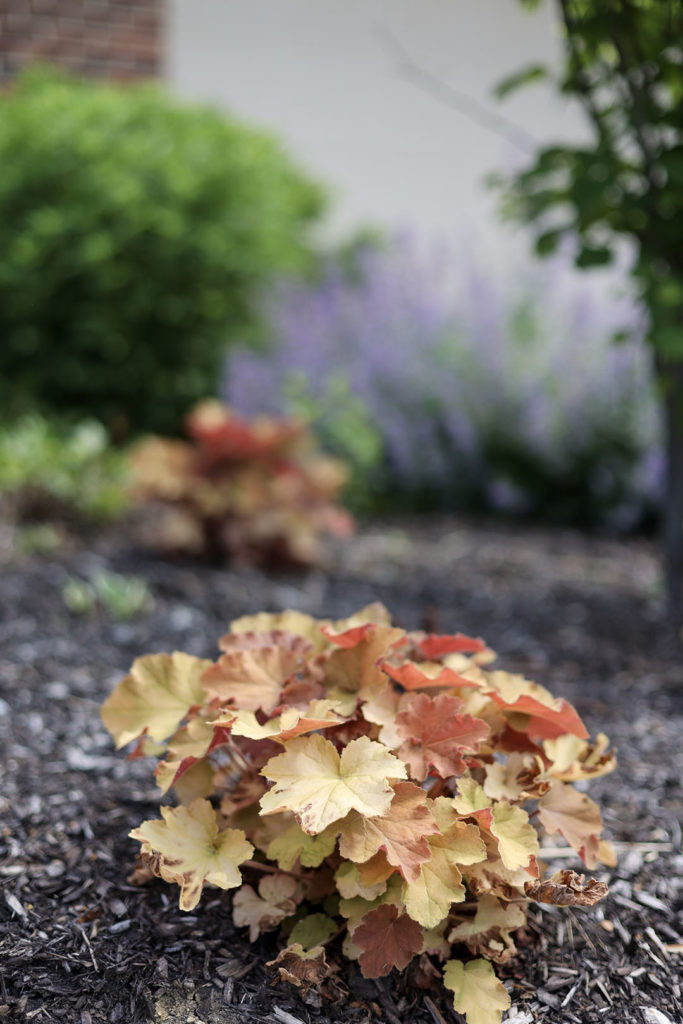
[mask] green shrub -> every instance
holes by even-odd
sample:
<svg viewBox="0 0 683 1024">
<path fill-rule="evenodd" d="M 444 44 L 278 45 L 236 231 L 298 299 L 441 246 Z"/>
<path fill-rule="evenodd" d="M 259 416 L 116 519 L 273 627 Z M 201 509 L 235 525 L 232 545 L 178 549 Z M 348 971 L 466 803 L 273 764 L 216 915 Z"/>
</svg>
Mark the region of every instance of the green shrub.
<svg viewBox="0 0 683 1024">
<path fill-rule="evenodd" d="M 301 270 L 310 258 L 305 232 L 323 209 L 320 190 L 302 177 L 271 138 L 210 110 L 173 101 L 156 86 L 119 87 L 75 81 L 43 68 L 25 74 L 3 98 L 0 122 L 0 353 L 0 403 L 9 414 L 30 404 L 55 413 L 99 417 L 120 435 L 143 430 L 178 431 L 182 415 L 197 400 L 215 392 L 226 347 L 237 339 L 254 339 L 257 323 L 251 301 L 271 272 Z"/>
<path fill-rule="evenodd" d="M 12 427 L 0 432 L 0 502 L 18 521 L 76 515 L 94 521 L 112 520 L 127 508 L 127 459 L 123 454 L 110 447 L 104 427 L 97 421 L 84 421 L 69 430 L 61 429 L 37 413 L 19 419 Z"/>
</svg>

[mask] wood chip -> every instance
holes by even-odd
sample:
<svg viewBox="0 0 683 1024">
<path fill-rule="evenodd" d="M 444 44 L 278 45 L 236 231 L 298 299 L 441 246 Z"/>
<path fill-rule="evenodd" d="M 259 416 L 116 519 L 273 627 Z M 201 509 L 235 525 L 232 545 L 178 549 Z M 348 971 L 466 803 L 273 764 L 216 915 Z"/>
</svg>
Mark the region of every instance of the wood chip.
<svg viewBox="0 0 683 1024">
<path fill-rule="evenodd" d="M 277 1020 L 282 1022 L 282 1024 L 304 1024 L 300 1017 L 296 1017 L 278 1006 L 274 1004 L 273 1009 L 273 1013 Z"/>
<path fill-rule="evenodd" d="M 672 1020 L 661 1011 L 655 1008 L 640 1006 L 639 1008 L 644 1020 L 645 1024 L 675 1024 Z"/>
<path fill-rule="evenodd" d="M 13 893 L 5 892 L 4 895 L 6 903 L 12 912 L 22 918 L 27 918 L 27 912 L 21 903 Z"/>
</svg>

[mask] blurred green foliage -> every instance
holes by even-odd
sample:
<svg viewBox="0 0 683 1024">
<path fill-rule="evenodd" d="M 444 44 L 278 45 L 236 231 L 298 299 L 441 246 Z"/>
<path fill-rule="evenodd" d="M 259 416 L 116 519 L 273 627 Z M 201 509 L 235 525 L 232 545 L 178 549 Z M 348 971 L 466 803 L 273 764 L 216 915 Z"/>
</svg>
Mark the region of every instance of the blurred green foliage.
<svg viewBox="0 0 683 1024">
<path fill-rule="evenodd" d="M 154 600 L 145 581 L 139 578 L 103 570 L 92 574 L 88 581 L 73 577 L 68 577 L 62 587 L 62 598 L 68 610 L 76 615 L 90 615 L 100 607 L 114 620 L 125 621 L 142 614 L 149 614 L 154 609 Z"/>
<path fill-rule="evenodd" d="M 283 401 L 288 412 L 312 424 L 324 448 L 347 463 L 350 473 L 344 494 L 344 504 L 355 513 L 369 513 L 380 509 L 380 498 L 376 484 L 384 454 L 384 446 L 381 433 L 364 401 L 354 393 L 347 375 L 342 371 L 331 373 L 325 383 L 321 395 L 314 394 L 310 387 L 306 374 L 293 369 L 283 380 Z M 392 504 L 396 505 L 396 496 L 394 492 Z"/>
<path fill-rule="evenodd" d="M 16 521 L 65 515 L 76 515 L 91 521 L 101 522 L 114 519 L 124 512 L 128 504 L 126 491 L 127 460 L 124 454 L 110 447 L 106 430 L 97 420 L 84 421 L 74 427 L 60 428 L 39 414 L 28 414 L 0 432 L 0 496 L 6 509 Z"/>
<path fill-rule="evenodd" d="M 575 263 L 582 269 L 610 264 L 626 239 L 635 246 L 633 275 L 649 315 L 649 336 L 662 389 L 668 465 L 667 493 L 664 511 L 664 540 L 669 610 L 683 618 L 683 247 L 680 242 L 683 207 L 683 0 L 554 0 L 563 35 L 564 59 L 560 75 L 535 65 L 498 84 L 499 96 L 544 77 L 554 81 L 560 91 L 583 105 L 593 137 L 581 145 L 555 145 L 539 150 L 532 163 L 508 182 L 508 207 L 515 216 L 534 225 L 539 255 L 551 253 L 568 233 L 579 241 Z M 539 7 L 542 0 L 521 0 L 529 8 Z"/>
<path fill-rule="evenodd" d="M 321 190 L 303 177 L 273 139 L 209 109 L 177 103 L 153 85 L 121 87 L 75 81 L 48 69 L 31 69 L 0 99 L 0 401 L 6 416 L 31 406 L 74 417 L 98 417 L 120 438 L 139 431 L 178 432 L 184 412 L 196 401 L 215 392 L 226 347 L 235 340 L 252 341 L 258 332 L 251 301 L 272 272 L 298 271 L 310 263 L 307 233 L 324 208 Z"/>
<path fill-rule="evenodd" d="M 508 211 L 536 226 L 536 249 L 541 256 L 553 252 L 568 233 L 579 237 L 576 263 L 582 269 L 611 263 L 621 238 L 629 238 L 638 245 L 634 273 L 650 315 L 650 339 L 661 361 L 683 360 L 683 253 L 680 227 L 683 208 L 683 2 L 677 0 L 558 0 L 557 9 L 564 32 L 565 62 L 559 78 L 547 68 L 534 65 L 498 84 L 499 97 L 543 78 L 553 80 L 561 92 L 579 100 L 588 116 L 594 138 L 583 145 L 554 145 L 539 151 L 533 163 L 508 182 Z M 539 0 L 523 0 L 528 7 L 540 6 Z"/>
</svg>

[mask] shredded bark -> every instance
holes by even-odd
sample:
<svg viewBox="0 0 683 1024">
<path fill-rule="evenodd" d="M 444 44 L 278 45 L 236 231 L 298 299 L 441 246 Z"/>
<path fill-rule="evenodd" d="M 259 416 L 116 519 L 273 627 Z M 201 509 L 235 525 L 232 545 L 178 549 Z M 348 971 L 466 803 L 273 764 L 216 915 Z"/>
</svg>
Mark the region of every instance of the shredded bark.
<svg viewBox="0 0 683 1024">
<path fill-rule="evenodd" d="M 655 556 L 649 543 L 589 538 L 574 533 L 447 521 L 378 523 L 364 528 L 349 547 L 330 552 L 327 569 L 280 577 L 189 563 L 167 564 L 133 548 L 124 532 L 103 538 L 87 549 L 77 543 L 53 558 L 6 556 L 0 600 L 0 736 L 6 761 L 0 796 L 0 1021 L 135 1024 L 244 1024 L 357 1024 L 376 1021 L 440 1024 L 461 1020 L 425 963 L 377 980 L 364 979 L 331 942 L 326 955 L 339 965 L 337 997 L 329 1001 L 314 986 L 303 995 L 265 965 L 280 953 L 274 934 L 251 943 L 231 922 L 230 894 L 208 889 L 195 913 L 180 913 L 172 890 L 156 879 L 140 889 L 126 882 L 135 864 L 136 845 L 126 834 L 144 818 L 157 815 L 158 799 L 149 764 L 116 754 L 98 716 L 99 705 L 138 654 L 176 649 L 211 658 L 231 619 L 250 612 L 291 607 L 338 618 L 373 600 L 383 600 L 401 626 L 481 635 L 499 652 L 502 667 L 524 673 L 575 704 L 594 735 L 604 730 L 618 749 L 618 770 L 590 784 L 620 858 L 617 867 L 596 873 L 611 893 L 593 907 L 539 906 L 532 908 L 517 957 L 499 969 L 513 1002 L 508 1024 L 676 1023 L 682 1020 L 683 866 L 680 823 L 683 818 L 683 644 L 663 623 Z M 155 611 L 130 623 L 115 623 L 102 614 L 82 619 L 67 612 L 60 591 L 68 575 L 84 576 L 103 568 L 144 577 L 155 596 Z M 551 837 L 542 844 L 552 871 L 581 872 L 581 864 Z"/>
</svg>

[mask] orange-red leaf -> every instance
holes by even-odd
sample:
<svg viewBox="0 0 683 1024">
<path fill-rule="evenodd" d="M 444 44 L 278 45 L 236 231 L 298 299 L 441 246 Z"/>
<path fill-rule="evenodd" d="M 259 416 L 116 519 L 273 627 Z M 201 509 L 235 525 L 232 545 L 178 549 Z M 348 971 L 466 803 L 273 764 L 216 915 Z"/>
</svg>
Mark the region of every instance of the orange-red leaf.
<svg viewBox="0 0 683 1024">
<path fill-rule="evenodd" d="M 429 634 L 419 641 L 419 647 L 427 659 L 436 659 L 451 653 L 479 653 L 487 650 L 486 645 L 481 638 L 473 638 L 460 633 L 453 635 L 445 635 Z"/>
<path fill-rule="evenodd" d="M 385 662 L 382 665 L 383 671 L 408 691 L 427 688 L 444 688 L 467 687 L 479 688 L 480 684 L 461 675 L 453 670 L 434 662 L 425 662 L 418 665 L 412 662 L 406 662 L 398 667 Z"/>
<path fill-rule="evenodd" d="M 584 724 L 571 704 L 560 698 L 554 698 L 543 686 L 526 679 L 520 675 L 495 670 L 488 675 L 489 687 L 485 688 L 486 694 L 508 713 L 516 713 L 530 716 L 530 720 L 518 729 L 540 739 L 553 739 L 561 735 L 569 733 L 585 739 L 588 735 Z"/>
<path fill-rule="evenodd" d="M 388 974 L 395 967 L 400 970 L 405 968 L 422 946 L 422 928 L 405 914 L 399 914 L 398 908 L 392 904 L 384 904 L 371 911 L 353 933 L 354 944 L 364 950 L 359 959 L 363 975 L 368 978 L 380 977 Z"/>
<path fill-rule="evenodd" d="M 323 627 L 323 632 L 336 645 L 337 649 L 333 649 L 325 665 L 325 681 L 328 686 L 355 693 L 362 687 L 369 687 L 380 685 L 384 680 L 379 664 L 380 660 L 386 657 L 392 644 L 404 635 L 402 630 L 389 626 L 373 623 L 367 623 L 336 634 Z"/>
</svg>

